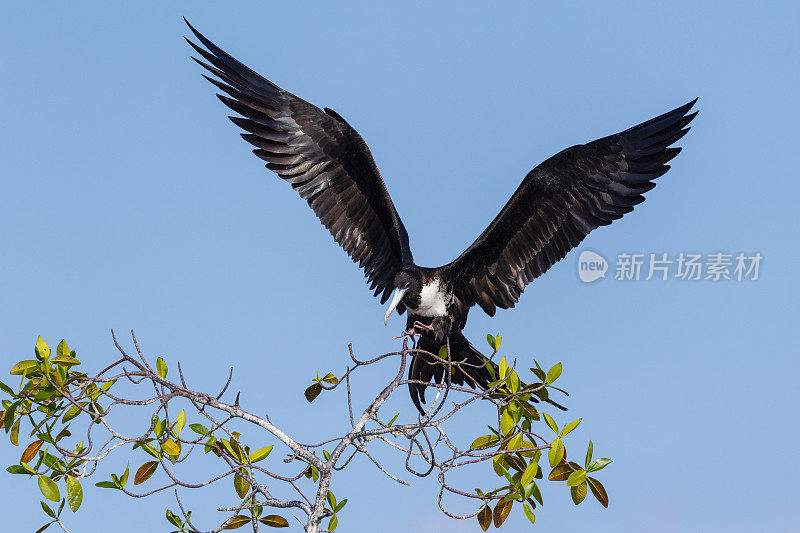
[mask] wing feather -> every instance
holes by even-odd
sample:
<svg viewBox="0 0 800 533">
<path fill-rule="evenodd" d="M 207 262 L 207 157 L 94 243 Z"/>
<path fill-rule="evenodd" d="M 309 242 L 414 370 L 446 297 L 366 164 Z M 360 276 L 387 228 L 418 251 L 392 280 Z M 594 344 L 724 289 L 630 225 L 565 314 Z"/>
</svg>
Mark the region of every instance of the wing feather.
<svg viewBox="0 0 800 533">
<path fill-rule="evenodd" d="M 540 276 L 576 246 L 593 230 L 620 218 L 646 199 L 641 195 L 655 187 L 653 181 L 669 170 L 667 163 L 680 152 L 680 148 L 668 148 L 690 131 L 688 125 L 697 113 L 689 113 L 695 101 L 617 134 L 566 149 L 547 160 L 529 172 L 515 193 L 498 215 L 472 245 L 452 263 L 443 267 L 454 280 L 454 290 L 464 309 L 460 318 L 462 328 L 466 319 L 466 309 L 477 303 L 490 317 L 499 308 L 513 308 L 528 283 Z"/>
<path fill-rule="evenodd" d="M 266 162 L 266 167 L 288 182 L 309 205 L 337 242 L 364 271 L 371 289 L 385 301 L 390 291 L 390 282 L 403 265 L 413 261 L 407 235 L 369 150 L 361 137 L 340 115 L 329 109 L 322 110 L 284 90 L 247 67 L 219 48 L 189 25 L 202 47 L 187 39 L 201 59 L 193 58 L 214 76 L 204 76 L 224 94 L 218 94 L 219 99 L 237 115 L 229 118 L 247 133 L 242 134 L 243 139 L 255 147 L 254 154 Z"/>
</svg>

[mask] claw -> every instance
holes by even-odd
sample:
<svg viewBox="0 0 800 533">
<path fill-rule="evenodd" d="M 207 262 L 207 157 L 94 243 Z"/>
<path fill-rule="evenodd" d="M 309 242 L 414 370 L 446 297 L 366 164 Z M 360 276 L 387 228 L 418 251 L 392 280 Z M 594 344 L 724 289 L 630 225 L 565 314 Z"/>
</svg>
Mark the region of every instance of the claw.
<svg viewBox="0 0 800 533">
<path fill-rule="evenodd" d="M 416 335 L 420 335 L 422 334 L 416 330 L 424 330 L 432 332 L 434 331 L 434 328 L 419 321 L 415 321 L 412 328 L 402 332 L 401 335 L 393 337 L 393 339 L 399 339 L 407 336 L 412 338 Z"/>
<path fill-rule="evenodd" d="M 401 335 L 393 337 L 393 339 L 399 339 L 408 336 L 413 338 L 414 335 L 420 335 L 414 329 L 410 329 L 402 332 Z"/>
<path fill-rule="evenodd" d="M 435 328 L 431 326 L 420 322 L 419 321 L 415 321 L 414 326 L 416 328 L 433 332 Z"/>
</svg>

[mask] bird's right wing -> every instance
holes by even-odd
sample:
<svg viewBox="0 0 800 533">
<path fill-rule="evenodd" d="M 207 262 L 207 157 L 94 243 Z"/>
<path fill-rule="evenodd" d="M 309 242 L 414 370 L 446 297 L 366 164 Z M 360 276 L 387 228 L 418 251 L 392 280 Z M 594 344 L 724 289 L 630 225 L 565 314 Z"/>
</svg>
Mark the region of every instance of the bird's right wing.
<svg viewBox="0 0 800 533">
<path fill-rule="evenodd" d="M 218 95 L 222 102 L 241 116 L 229 118 L 248 133 L 241 136 L 257 148 L 253 153 L 267 162 L 267 167 L 289 183 L 307 202 L 337 242 L 364 271 L 376 296 L 380 294 L 382 303 L 387 300 L 392 288 L 392 280 L 404 263 L 412 262 L 407 233 L 398 215 L 369 150 L 362 138 L 347 122 L 330 109 L 322 110 L 273 84 L 226 53 L 189 25 L 191 30 L 205 48 L 186 40 L 205 61 L 194 59 L 218 78 L 205 77 L 229 96 Z"/>
</svg>

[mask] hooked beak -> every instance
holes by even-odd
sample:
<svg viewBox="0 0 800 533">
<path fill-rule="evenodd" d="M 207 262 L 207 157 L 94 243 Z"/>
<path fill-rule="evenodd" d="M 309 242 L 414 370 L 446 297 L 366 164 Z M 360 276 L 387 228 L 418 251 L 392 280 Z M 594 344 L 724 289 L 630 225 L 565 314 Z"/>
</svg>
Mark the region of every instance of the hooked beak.
<svg viewBox="0 0 800 533">
<path fill-rule="evenodd" d="M 395 309 L 402 299 L 404 295 L 407 291 L 408 287 L 403 288 L 397 288 L 394 292 L 390 302 L 389 307 L 385 315 L 384 322 L 388 327 L 388 320 L 391 314 Z"/>
</svg>

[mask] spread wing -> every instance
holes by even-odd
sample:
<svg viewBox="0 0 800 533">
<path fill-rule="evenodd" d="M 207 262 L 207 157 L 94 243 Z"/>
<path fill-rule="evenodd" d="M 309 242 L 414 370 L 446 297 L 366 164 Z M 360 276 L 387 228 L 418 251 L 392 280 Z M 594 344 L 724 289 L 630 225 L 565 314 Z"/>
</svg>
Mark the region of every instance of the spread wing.
<svg viewBox="0 0 800 533">
<path fill-rule="evenodd" d="M 226 94 L 216 96 L 239 116 L 228 117 L 247 133 L 241 136 L 255 147 L 254 154 L 267 162 L 266 166 L 290 184 L 309 205 L 337 242 L 364 271 L 376 296 L 382 293 L 381 303 L 388 299 L 393 278 L 403 265 L 412 261 L 407 233 L 398 215 L 370 152 L 360 135 L 336 113 L 329 109 L 322 110 L 273 84 L 223 51 L 189 25 L 190 29 L 205 49 L 187 39 L 189 43 L 204 60 L 193 59 L 217 77 L 203 76 Z"/>
<path fill-rule="evenodd" d="M 514 306 L 527 284 L 545 272 L 599 226 L 607 225 L 629 212 L 646 198 L 641 195 L 654 187 L 653 180 L 670 170 L 666 163 L 680 153 L 680 148 L 668 148 L 690 130 L 687 126 L 697 113 L 687 114 L 697 99 L 690 103 L 620 133 L 566 149 L 545 161 L 529 173 L 503 209 L 472 245 L 452 263 L 445 266 L 455 279 L 454 291 L 465 310 L 477 303 L 488 315 L 493 316 L 497 308 L 509 308 Z"/>
</svg>

